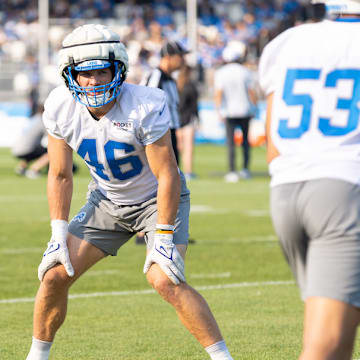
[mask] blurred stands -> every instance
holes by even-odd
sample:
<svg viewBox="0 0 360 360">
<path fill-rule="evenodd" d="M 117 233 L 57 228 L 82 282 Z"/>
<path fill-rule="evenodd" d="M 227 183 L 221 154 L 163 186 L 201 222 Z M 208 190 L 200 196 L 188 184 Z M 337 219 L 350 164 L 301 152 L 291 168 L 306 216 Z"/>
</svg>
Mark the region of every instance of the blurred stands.
<svg viewBox="0 0 360 360">
<path fill-rule="evenodd" d="M 157 65 L 159 58 L 158 53 L 164 39 L 174 39 L 186 45 L 186 0 L 154 0 L 150 1 L 132 0 L 49 0 L 50 26 L 48 35 L 50 43 L 50 66 L 44 70 L 50 89 L 60 82 L 56 68 L 56 55 L 65 34 L 75 27 L 84 23 L 95 23 L 99 22 L 109 25 L 120 34 L 128 49 L 130 60 L 130 69 L 128 81 L 137 83 L 148 69 Z M 306 21 L 309 14 L 307 10 L 309 0 L 198 0 L 198 46 L 197 61 L 199 83 L 205 85 L 200 88 L 202 97 L 211 97 L 213 72 L 221 63 L 221 51 L 229 40 L 243 40 L 248 46 L 247 64 L 255 69 L 259 55 L 265 44 L 280 32 L 300 21 Z M 39 80 L 37 59 L 38 53 L 37 35 L 39 31 L 38 14 L 38 0 L 8 0 L 0 2 L 0 72 L 0 102 L 27 98 L 32 90 L 37 88 Z"/>
</svg>

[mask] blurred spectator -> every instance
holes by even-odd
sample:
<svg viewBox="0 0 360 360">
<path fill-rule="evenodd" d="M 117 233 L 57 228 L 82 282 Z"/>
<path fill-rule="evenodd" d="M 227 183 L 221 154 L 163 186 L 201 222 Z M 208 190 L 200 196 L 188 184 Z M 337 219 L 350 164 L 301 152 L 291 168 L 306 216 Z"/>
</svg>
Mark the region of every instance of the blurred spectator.
<svg viewBox="0 0 360 360">
<path fill-rule="evenodd" d="M 15 170 L 18 175 L 24 175 L 29 178 L 34 179 L 40 177 L 40 172 L 43 168 L 47 167 L 49 162 L 46 143 L 47 137 L 47 133 L 42 121 L 43 106 L 39 105 L 36 112 L 26 123 L 18 139 L 14 143 L 12 150 L 13 155 L 20 160 L 20 161 Z"/>
<path fill-rule="evenodd" d="M 216 71 L 215 76 L 215 96 L 214 100 L 219 119 L 225 123 L 226 133 L 226 139 L 228 151 L 228 163 L 229 171 L 225 176 L 225 182 L 236 182 L 241 178 L 248 179 L 251 177 L 249 169 L 250 151 L 250 145 L 248 139 L 249 124 L 252 116 L 253 105 L 256 101 L 254 86 L 254 80 L 251 73 L 245 66 L 241 65 L 245 58 L 246 48 L 245 44 L 241 42 L 232 42 L 223 50 L 223 57 L 225 64 Z M 234 136 L 236 126 L 241 126 L 242 134 L 243 164 L 243 169 L 239 172 L 236 171 L 236 158 Z"/>
<path fill-rule="evenodd" d="M 180 70 L 177 80 L 177 84 L 179 92 L 179 103 L 180 127 L 177 131 L 178 147 L 183 171 L 186 179 L 191 180 L 197 176 L 193 172 L 193 155 L 194 147 L 195 129 L 199 122 L 198 107 L 198 98 L 199 96 L 196 84 L 192 78 L 192 68 L 185 64 Z"/>
</svg>

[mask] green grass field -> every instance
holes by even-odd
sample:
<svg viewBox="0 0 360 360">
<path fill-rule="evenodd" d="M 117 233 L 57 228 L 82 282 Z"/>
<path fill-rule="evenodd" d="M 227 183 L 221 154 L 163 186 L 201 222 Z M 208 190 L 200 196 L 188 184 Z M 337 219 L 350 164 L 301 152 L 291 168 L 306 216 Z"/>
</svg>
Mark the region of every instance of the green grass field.
<svg viewBox="0 0 360 360">
<path fill-rule="evenodd" d="M 253 179 L 235 184 L 225 184 L 222 177 L 226 169 L 224 146 L 200 145 L 196 147 L 195 170 L 200 177 L 188 184 L 192 194 L 192 206 L 190 232 L 196 243 L 189 246 L 186 264 L 187 279 L 207 300 L 221 328 L 234 359 L 285 360 L 297 359 L 301 346 L 303 307 L 289 270 L 283 258 L 271 225 L 268 206 L 268 178 L 263 147 L 254 149 L 252 160 Z M 150 289 L 142 272 L 146 249 L 130 240 L 119 252 L 118 257 L 109 257 L 90 269 L 71 289 L 67 319 L 57 335 L 51 354 L 51 360 L 163 360 L 206 359 L 207 356 L 200 346 L 182 326 L 172 308 Z M 38 287 L 37 268 L 50 234 L 49 218 L 46 196 L 46 178 L 31 180 L 15 176 L 13 170 L 16 164 L 8 149 L 0 149 L 0 360 L 25 360 L 31 341 L 33 300 Z M 74 215 L 84 202 L 89 176 L 86 168 L 81 166 L 79 174 L 75 175 L 74 192 L 71 215 Z M 358 346 L 354 358 L 360 358 Z"/>
</svg>

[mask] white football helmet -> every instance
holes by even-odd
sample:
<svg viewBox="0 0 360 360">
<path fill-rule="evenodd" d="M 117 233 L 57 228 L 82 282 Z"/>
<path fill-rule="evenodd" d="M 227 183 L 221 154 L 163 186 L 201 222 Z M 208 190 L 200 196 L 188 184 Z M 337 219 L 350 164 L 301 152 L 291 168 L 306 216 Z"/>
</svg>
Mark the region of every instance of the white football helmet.
<svg viewBox="0 0 360 360">
<path fill-rule="evenodd" d="M 312 0 L 312 4 L 316 4 L 321 3 L 325 4 L 328 13 L 331 14 L 360 14 L 360 0 Z"/>
<path fill-rule="evenodd" d="M 59 71 L 67 86 L 75 99 L 85 106 L 96 107 L 101 107 L 116 98 L 120 91 L 121 86 L 126 77 L 129 65 L 128 60 L 128 56 L 125 47 L 120 41 L 119 35 L 112 31 L 106 26 L 98 24 L 89 24 L 78 27 L 66 36 L 62 44 L 63 46 L 59 53 Z M 113 75 L 113 80 L 109 83 L 103 85 L 91 87 L 81 87 L 76 81 L 76 74 L 80 71 L 86 71 L 98 69 L 109 68 L 111 68 Z"/>
</svg>

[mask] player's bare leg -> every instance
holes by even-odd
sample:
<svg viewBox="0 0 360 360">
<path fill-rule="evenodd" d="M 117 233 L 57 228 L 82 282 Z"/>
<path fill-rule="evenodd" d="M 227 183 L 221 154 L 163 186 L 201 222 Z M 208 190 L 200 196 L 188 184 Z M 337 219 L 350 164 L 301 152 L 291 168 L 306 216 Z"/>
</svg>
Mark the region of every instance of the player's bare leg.
<svg viewBox="0 0 360 360">
<path fill-rule="evenodd" d="M 356 329 L 360 321 L 360 311 L 352 306 L 336 300 L 322 297 L 311 297 L 307 299 L 305 306 L 305 312 L 303 350 L 299 360 L 350 360 L 351 358 L 354 341 L 356 334 Z"/>
<path fill-rule="evenodd" d="M 162 271 L 157 264 L 153 264 L 147 274 L 147 279 L 154 289 L 168 302 L 174 307 L 180 320 L 189 331 L 199 342 L 205 348 L 222 341 L 223 339 L 216 321 L 204 298 L 194 289 L 185 283 L 175 286 Z M 180 253 L 184 258 L 186 250 L 186 245 L 176 245 Z"/>
<path fill-rule="evenodd" d="M 69 233 L 67 242 L 71 261 L 75 272 L 74 277 L 70 278 L 67 274 L 63 265 L 55 266 L 46 273 L 43 280 L 40 285 L 36 298 L 34 310 L 34 337 L 41 340 L 48 341 L 53 341 L 56 332 L 63 322 L 65 318 L 67 306 L 67 297 L 69 288 L 77 278 L 98 261 L 104 257 L 104 253 L 100 250 L 87 242 L 80 239 Z"/>
</svg>

